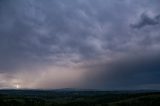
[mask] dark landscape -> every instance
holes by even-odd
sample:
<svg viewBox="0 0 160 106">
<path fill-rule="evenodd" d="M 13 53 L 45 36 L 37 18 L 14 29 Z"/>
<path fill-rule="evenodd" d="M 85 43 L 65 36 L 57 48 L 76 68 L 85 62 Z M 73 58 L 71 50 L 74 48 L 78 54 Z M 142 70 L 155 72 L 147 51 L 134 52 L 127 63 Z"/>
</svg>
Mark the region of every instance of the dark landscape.
<svg viewBox="0 0 160 106">
<path fill-rule="evenodd" d="M 76 90 L 72 90 L 66 89 L 68 90 L 0 90 L 0 106 L 160 106 L 160 92 L 158 91 L 142 91 L 144 90 L 136 91 L 100 91 Z"/>
</svg>

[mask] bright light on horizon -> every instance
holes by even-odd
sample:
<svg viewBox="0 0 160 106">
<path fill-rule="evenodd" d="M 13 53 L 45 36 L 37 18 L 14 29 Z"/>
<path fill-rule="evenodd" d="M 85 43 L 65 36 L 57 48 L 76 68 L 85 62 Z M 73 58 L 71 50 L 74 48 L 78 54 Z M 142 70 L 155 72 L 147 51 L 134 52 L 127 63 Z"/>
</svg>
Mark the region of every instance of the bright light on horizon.
<svg viewBox="0 0 160 106">
<path fill-rule="evenodd" d="M 16 84 L 16 88 L 19 89 L 21 88 L 19 84 Z"/>
</svg>

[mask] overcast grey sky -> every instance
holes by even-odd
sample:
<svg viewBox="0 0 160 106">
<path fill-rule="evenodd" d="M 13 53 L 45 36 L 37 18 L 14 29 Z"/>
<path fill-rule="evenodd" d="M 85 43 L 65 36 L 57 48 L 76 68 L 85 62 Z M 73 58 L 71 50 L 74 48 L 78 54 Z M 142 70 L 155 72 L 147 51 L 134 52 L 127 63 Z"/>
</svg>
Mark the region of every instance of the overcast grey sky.
<svg viewBox="0 0 160 106">
<path fill-rule="evenodd" d="M 160 89 L 160 11 L 160 0 L 81 0 L 0 0 L 0 88 L 14 88 L 18 85 L 22 88 L 40 88 L 44 89 L 67 88 L 81 88 L 104 89 Z"/>
</svg>

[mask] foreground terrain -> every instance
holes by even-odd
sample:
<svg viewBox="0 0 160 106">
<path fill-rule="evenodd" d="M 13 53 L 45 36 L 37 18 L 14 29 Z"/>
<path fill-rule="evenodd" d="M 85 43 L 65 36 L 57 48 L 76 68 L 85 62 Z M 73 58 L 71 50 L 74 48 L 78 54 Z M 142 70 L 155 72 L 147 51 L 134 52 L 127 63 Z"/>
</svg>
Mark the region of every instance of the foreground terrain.
<svg viewBox="0 0 160 106">
<path fill-rule="evenodd" d="M 158 91 L 89 91 L 63 90 L 46 90 L 48 91 L 42 90 L 0 90 L 0 106 L 160 106 L 160 92 Z"/>
</svg>

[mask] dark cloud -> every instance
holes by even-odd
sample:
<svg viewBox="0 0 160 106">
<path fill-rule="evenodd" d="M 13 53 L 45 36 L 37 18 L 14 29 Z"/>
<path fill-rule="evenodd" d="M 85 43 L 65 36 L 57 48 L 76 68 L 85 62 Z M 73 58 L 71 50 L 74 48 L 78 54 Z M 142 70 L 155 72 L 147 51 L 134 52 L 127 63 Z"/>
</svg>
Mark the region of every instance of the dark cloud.
<svg viewBox="0 0 160 106">
<path fill-rule="evenodd" d="M 160 71 L 160 56 L 158 55 L 151 55 L 141 56 L 143 55 L 134 57 L 136 56 L 123 57 L 110 62 L 103 63 L 101 64 L 97 63 L 93 65 L 86 66 L 89 71 L 86 73 L 86 77 L 84 77 L 86 83 L 87 84 L 83 86 L 86 86 L 90 88 L 95 87 L 93 88 L 110 89 L 155 89 L 151 86 L 154 85 L 155 85 L 159 86 L 160 82 L 160 77 L 159 79 Z M 156 88 L 156 89 L 160 89 L 160 88 Z"/>
<path fill-rule="evenodd" d="M 146 26 L 153 26 L 159 24 L 160 20 L 160 15 L 158 15 L 154 17 L 153 18 L 149 16 L 145 13 L 142 13 L 140 19 L 140 21 L 138 23 L 131 25 L 133 28 L 138 28 L 138 29 L 142 28 Z"/>
<path fill-rule="evenodd" d="M 29 74 L 35 73 L 43 77 L 44 72 L 49 74 L 55 76 L 57 71 L 59 75 L 64 77 L 57 67 L 61 67 L 67 70 L 71 68 L 71 74 L 73 70 L 71 67 L 80 67 L 77 70 L 82 70 L 81 74 L 77 71 L 75 74 L 76 76 L 83 74 L 84 70 L 89 69 L 88 73 L 92 73 L 91 69 L 94 67 L 95 75 L 91 74 L 91 80 L 95 77 L 96 86 L 103 87 L 104 82 L 110 83 L 111 88 L 113 83 L 117 88 L 131 76 L 126 73 L 130 73 L 134 75 L 142 74 L 143 71 L 137 71 L 143 68 L 138 65 L 139 64 L 147 65 L 152 67 L 146 70 L 152 69 L 153 64 L 148 61 L 152 60 L 154 64 L 158 64 L 157 57 L 150 55 L 150 58 L 144 57 L 148 63 L 144 61 L 139 62 L 139 54 L 143 55 L 147 52 L 151 52 L 154 54 L 159 53 L 160 47 L 159 24 L 160 20 L 159 11 L 159 1 L 155 0 L 152 1 L 148 0 L 133 0 L 135 1 L 127 0 L 118 1 L 116 0 L 69 0 L 71 1 L 62 0 L 0 0 L 0 70 L 0 74 L 7 74 L 13 76 L 14 81 L 20 77 L 21 82 L 25 83 L 27 88 L 25 80 L 32 79 L 34 83 L 27 86 L 36 87 L 42 87 L 41 85 L 47 85 L 52 87 L 52 80 L 62 83 L 64 81 L 58 81 L 50 76 L 50 80 L 48 77 L 42 78 L 42 82 L 33 77 L 26 78 L 25 75 L 30 76 Z M 135 60 L 133 59 L 127 58 L 121 61 L 115 58 L 126 56 L 134 54 Z M 110 76 L 108 80 L 106 78 L 106 69 L 108 69 L 109 75 L 118 78 L 113 80 Z M 147 71 L 144 72 L 154 76 L 159 70 L 151 72 Z M 91 64 L 90 67 L 81 68 L 87 64 Z M 137 28 L 139 29 L 143 28 L 143 30 L 134 30 L 133 28 Z M 146 81 L 142 81 L 139 85 L 143 85 Z M 144 75 L 143 79 L 150 82 Z M 136 23 L 132 25 L 133 29 L 130 27 L 130 23 Z M 79 78 L 79 83 L 83 83 L 81 78 Z M 137 80 L 134 81 L 132 85 L 136 85 Z M 116 85 L 118 81 L 116 80 L 120 80 L 119 85 Z M 129 76 L 123 79 L 124 75 Z M 129 68 L 133 66 L 133 71 Z M 1 85 L 6 85 L 7 81 Z M 49 84 L 44 84 L 46 80 Z M 91 85 L 93 81 L 88 81 Z M 95 61 L 97 65 L 93 66 Z M 70 86 L 75 84 L 69 83 Z M 145 28 L 147 26 L 155 26 Z M 103 70 L 99 72 L 95 70 Z M 90 78 L 90 74 L 86 75 Z M 149 14 L 144 11 L 149 11 Z M 103 80 L 97 77 L 102 77 Z M 67 78 L 72 76 L 68 75 Z M 75 76 L 72 80 L 76 79 Z M 8 82 L 12 82 L 10 79 Z M 109 63 L 114 60 L 114 62 Z M 122 65 L 124 69 L 121 68 Z M 119 66 L 119 71 L 117 71 Z M 109 64 L 109 66 L 105 64 Z M 46 71 L 51 70 L 53 71 Z"/>
<path fill-rule="evenodd" d="M 80 60 L 71 59 L 71 61 L 79 61 L 85 59 L 92 59 L 98 55 L 102 54 L 103 48 L 98 43 L 101 43 L 101 38 L 102 40 L 103 36 L 106 41 L 102 41 L 102 45 L 107 45 L 103 42 L 107 42 L 110 48 L 112 48 L 112 43 L 115 39 L 109 34 L 108 34 L 111 38 L 111 40 L 108 40 L 107 34 L 102 31 L 107 30 L 108 22 L 112 21 L 120 25 L 121 17 L 112 19 L 116 14 L 112 14 L 109 9 L 110 8 L 115 8 L 107 4 L 101 6 L 104 1 L 99 2 L 95 1 L 80 1 L 78 0 L 73 2 L 69 1 L 56 1 L 58 0 L 50 1 L 49 0 L 45 1 L 28 0 L 30 1 L 19 0 L 13 1 L 3 1 L 1 4 L 1 16 L 0 21 L 2 24 L 0 25 L 1 31 L 0 29 L 1 37 L 1 48 L 0 46 L 1 51 L 0 55 L 1 59 L 1 63 L 0 68 L 1 68 L 1 72 L 7 70 L 11 71 L 16 70 L 21 67 L 31 67 L 34 63 L 34 67 L 36 64 L 41 65 L 52 61 L 52 64 L 55 64 L 63 59 L 64 56 L 69 58 L 73 58 L 72 54 L 77 56 Z M 103 28 L 103 23 L 106 22 L 106 28 Z M 122 4 L 118 2 L 117 6 L 121 6 Z M 107 5 L 108 9 L 105 9 Z M 115 10 L 116 13 L 119 11 Z M 108 49 L 108 47 L 103 47 Z M 72 57 L 67 57 L 70 55 Z M 122 9 L 122 11 L 126 9 Z M 100 18 L 103 17 L 103 19 Z"/>
</svg>

